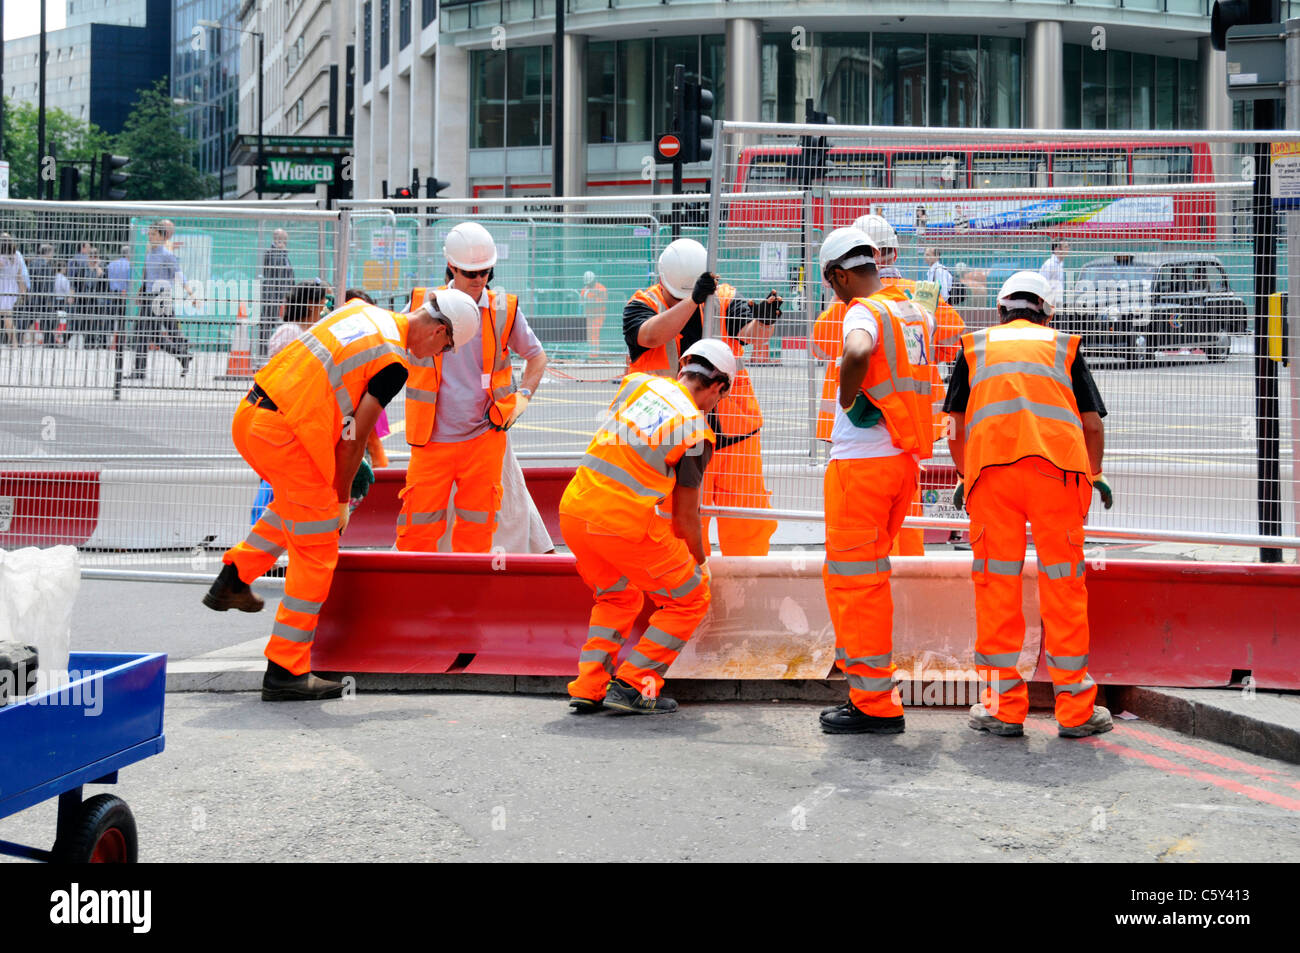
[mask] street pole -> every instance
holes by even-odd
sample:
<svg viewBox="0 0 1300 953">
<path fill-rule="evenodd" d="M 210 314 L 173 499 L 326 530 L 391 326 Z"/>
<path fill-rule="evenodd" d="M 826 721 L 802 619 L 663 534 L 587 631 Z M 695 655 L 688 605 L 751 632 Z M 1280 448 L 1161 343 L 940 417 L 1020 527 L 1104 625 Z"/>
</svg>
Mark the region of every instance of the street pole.
<svg viewBox="0 0 1300 953">
<path fill-rule="evenodd" d="M 3 47 L 4 1 L 0 0 L 0 91 L 3 91 L 3 68 L 4 64 Z M 4 152 L 4 102 L 3 95 L 0 95 L 0 158 L 3 158 Z"/>
<path fill-rule="evenodd" d="M 1300 208 L 1293 208 L 1287 211 L 1288 349 L 1290 380 L 1290 433 L 1291 445 L 1293 526 L 1300 527 Z M 1300 19 L 1290 19 L 1285 22 L 1286 44 L 1286 125 L 1289 130 L 1300 129 Z M 1292 531 L 1300 535 L 1299 527 Z"/>
<path fill-rule="evenodd" d="M 672 125 L 674 134 L 683 142 L 687 134 L 684 123 L 685 66 L 677 63 L 674 67 Z M 683 166 L 680 149 L 672 162 L 672 192 L 674 196 L 682 194 L 683 186 Z M 672 225 L 671 232 L 674 241 L 680 238 L 681 224 L 681 205 L 674 202 L 670 211 Z"/>
<path fill-rule="evenodd" d="M 258 44 L 258 164 L 255 171 L 257 200 L 261 200 L 263 196 L 263 173 L 265 162 L 263 127 L 264 119 L 264 36 L 262 32 L 256 33 Z"/>
<path fill-rule="evenodd" d="M 565 58 L 564 52 L 565 12 L 566 0 L 554 0 L 555 8 L 555 29 L 553 45 L 553 83 L 552 100 L 553 122 L 552 136 L 553 156 L 553 196 L 560 197 L 564 196 L 564 178 L 565 144 L 563 135 L 565 110 L 564 102 Z M 586 143 L 579 143 L 574 148 L 586 148 Z"/>
<path fill-rule="evenodd" d="M 1277 253 L 1276 228 L 1271 196 L 1271 151 L 1269 142 L 1255 143 L 1255 170 L 1252 223 L 1253 239 L 1253 264 L 1255 275 L 1255 327 L 1254 331 L 1255 407 L 1257 435 L 1257 508 L 1259 535 L 1264 536 L 1281 536 L 1280 467 L 1279 463 L 1280 437 L 1277 363 L 1269 358 L 1269 298 L 1276 289 Z M 1275 100 L 1258 98 L 1254 103 L 1254 129 L 1269 130 L 1276 126 Z M 1260 554 L 1261 563 L 1281 563 L 1281 548 L 1261 547 Z"/>
<path fill-rule="evenodd" d="M 46 147 L 46 107 L 45 103 L 46 81 L 46 0 L 40 0 L 39 74 L 38 79 L 39 94 L 38 101 L 38 142 L 36 172 L 36 198 L 41 199 L 46 198 L 45 189 L 45 181 L 42 177 Z"/>
</svg>

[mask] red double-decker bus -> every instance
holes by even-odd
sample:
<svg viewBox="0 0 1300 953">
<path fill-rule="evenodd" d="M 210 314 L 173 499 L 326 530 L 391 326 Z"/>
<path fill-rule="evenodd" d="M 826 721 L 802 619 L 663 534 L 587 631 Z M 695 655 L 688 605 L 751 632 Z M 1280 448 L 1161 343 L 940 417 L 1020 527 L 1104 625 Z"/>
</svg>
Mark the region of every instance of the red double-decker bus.
<svg viewBox="0 0 1300 953">
<path fill-rule="evenodd" d="M 1213 183 L 1214 177 L 1208 143 L 1173 144 L 1135 140 L 1127 143 L 1049 142 L 940 146 L 831 146 L 826 150 L 825 171 L 817 184 L 827 189 L 998 190 L 1001 194 L 984 199 L 965 194 L 960 197 L 892 200 L 826 196 L 814 191 L 813 224 L 824 229 L 850 224 L 858 216 L 873 211 L 886 217 L 899 233 L 929 238 L 986 233 L 1030 233 L 1065 238 L 1214 239 L 1216 223 L 1214 194 L 1191 191 L 1172 194 L 1107 194 L 1113 187 Z M 793 146 L 753 146 L 741 150 L 734 191 L 757 192 L 797 189 L 808 183 L 800 148 Z M 802 201 L 796 198 L 731 201 L 725 214 L 731 227 L 792 228 L 801 225 Z M 1087 195 L 1015 197 L 1015 190 L 1088 189 Z"/>
</svg>

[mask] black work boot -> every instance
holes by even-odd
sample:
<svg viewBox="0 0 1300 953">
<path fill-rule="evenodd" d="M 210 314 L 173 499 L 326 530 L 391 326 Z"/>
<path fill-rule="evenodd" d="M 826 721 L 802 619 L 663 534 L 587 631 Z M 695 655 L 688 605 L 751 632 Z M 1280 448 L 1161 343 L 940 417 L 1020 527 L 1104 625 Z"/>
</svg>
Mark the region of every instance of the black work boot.
<svg viewBox="0 0 1300 953">
<path fill-rule="evenodd" d="M 253 592 L 248 584 L 239 579 L 237 567 L 232 563 L 226 563 L 202 601 L 204 605 L 216 611 L 226 611 L 233 608 L 246 612 L 258 612 L 263 609 L 264 601 Z"/>
<path fill-rule="evenodd" d="M 866 733 L 885 734 L 902 733 L 905 727 L 904 716 L 888 717 L 874 716 L 862 712 L 851 701 L 822 713 L 820 720 L 823 731 L 827 733 Z"/>
<path fill-rule="evenodd" d="M 614 679 L 608 685 L 604 702 L 605 707 L 617 713 L 643 715 L 669 713 L 676 711 L 678 706 L 675 700 L 662 696 L 646 696 L 637 689 L 620 679 Z"/>
<path fill-rule="evenodd" d="M 598 712 L 603 709 L 604 703 L 602 699 L 592 699 L 576 696 L 570 696 L 569 706 L 575 714 L 590 714 Z"/>
<path fill-rule="evenodd" d="M 299 675 L 294 675 L 276 663 L 268 661 L 267 669 L 263 679 L 262 694 L 262 701 L 326 700 L 340 698 L 343 691 L 343 683 L 321 678 L 310 672 Z"/>
</svg>

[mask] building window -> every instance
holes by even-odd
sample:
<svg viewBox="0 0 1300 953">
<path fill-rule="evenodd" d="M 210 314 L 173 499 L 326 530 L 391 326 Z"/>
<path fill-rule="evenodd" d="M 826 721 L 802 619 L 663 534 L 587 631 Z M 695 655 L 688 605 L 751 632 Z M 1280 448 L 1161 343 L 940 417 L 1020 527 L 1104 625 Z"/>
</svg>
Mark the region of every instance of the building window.
<svg viewBox="0 0 1300 953">
<path fill-rule="evenodd" d="M 586 75 L 587 97 L 587 138 L 589 143 L 612 143 L 616 141 L 615 109 L 617 95 L 616 82 L 616 43 L 612 41 L 589 42 L 587 53 Z"/>
<path fill-rule="evenodd" d="M 618 62 L 621 66 L 616 113 L 617 142 L 649 141 L 652 137 L 653 44 L 649 39 L 618 41 Z"/>
<path fill-rule="evenodd" d="M 373 38 L 372 27 L 372 0 L 367 0 L 363 5 L 363 84 L 371 81 L 372 57 L 372 42 Z"/>
<path fill-rule="evenodd" d="M 296 102 L 294 106 L 294 115 L 296 123 L 301 124 L 305 118 L 305 104 L 304 100 L 301 96 Z"/>
<path fill-rule="evenodd" d="M 399 49 L 405 49 L 411 44 L 411 0 L 399 0 L 398 12 L 399 22 Z"/>
<path fill-rule="evenodd" d="M 980 112 L 979 126 L 992 128 L 1013 128 L 1021 126 L 1022 53 L 1020 38 L 981 37 L 979 80 Z"/>
<path fill-rule="evenodd" d="M 379 60 L 380 69 L 387 67 L 389 63 L 390 23 L 390 6 L 391 0 L 380 0 Z"/>
<path fill-rule="evenodd" d="M 926 36 L 917 34 L 885 34 L 877 33 L 873 35 L 872 56 L 872 123 L 880 125 L 925 125 Z"/>
<path fill-rule="evenodd" d="M 1066 91 L 1063 116 L 1065 128 L 1102 129 L 1196 129 L 1200 121 L 1200 68 L 1197 61 L 1117 50 L 1095 51 L 1086 45 L 1066 44 L 1064 50 L 1063 87 Z"/>
<path fill-rule="evenodd" d="M 505 107 L 506 53 L 502 51 L 485 50 L 471 52 L 471 69 L 472 83 L 471 112 L 472 148 L 501 148 L 505 141 Z"/>
<path fill-rule="evenodd" d="M 934 35 L 929 37 L 928 78 L 929 98 L 928 125 L 961 128 L 977 125 L 978 41 L 976 37 Z"/>
<path fill-rule="evenodd" d="M 506 146 L 537 146 L 541 144 L 541 95 L 543 83 L 542 46 L 508 50 L 506 73 Z"/>
<path fill-rule="evenodd" d="M 437 18 L 438 12 L 438 5 L 437 0 L 422 0 L 421 5 L 421 9 L 422 13 L 421 22 L 422 27 L 428 27 Z"/>
</svg>

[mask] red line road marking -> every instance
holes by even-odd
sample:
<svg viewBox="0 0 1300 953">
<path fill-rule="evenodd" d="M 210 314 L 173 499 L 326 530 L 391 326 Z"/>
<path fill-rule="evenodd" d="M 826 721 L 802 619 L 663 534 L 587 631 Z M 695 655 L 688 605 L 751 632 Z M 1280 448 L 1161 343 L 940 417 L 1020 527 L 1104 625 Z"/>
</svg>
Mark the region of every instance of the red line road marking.
<svg viewBox="0 0 1300 953">
<path fill-rule="evenodd" d="M 1163 738 L 1152 733 L 1125 726 L 1117 725 L 1115 731 L 1136 738 L 1154 746 L 1218 767 L 1251 775 L 1266 782 L 1296 786 L 1299 782 L 1291 782 L 1276 776 L 1276 773 L 1250 764 L 1191 745 Z"/>
</svg>

